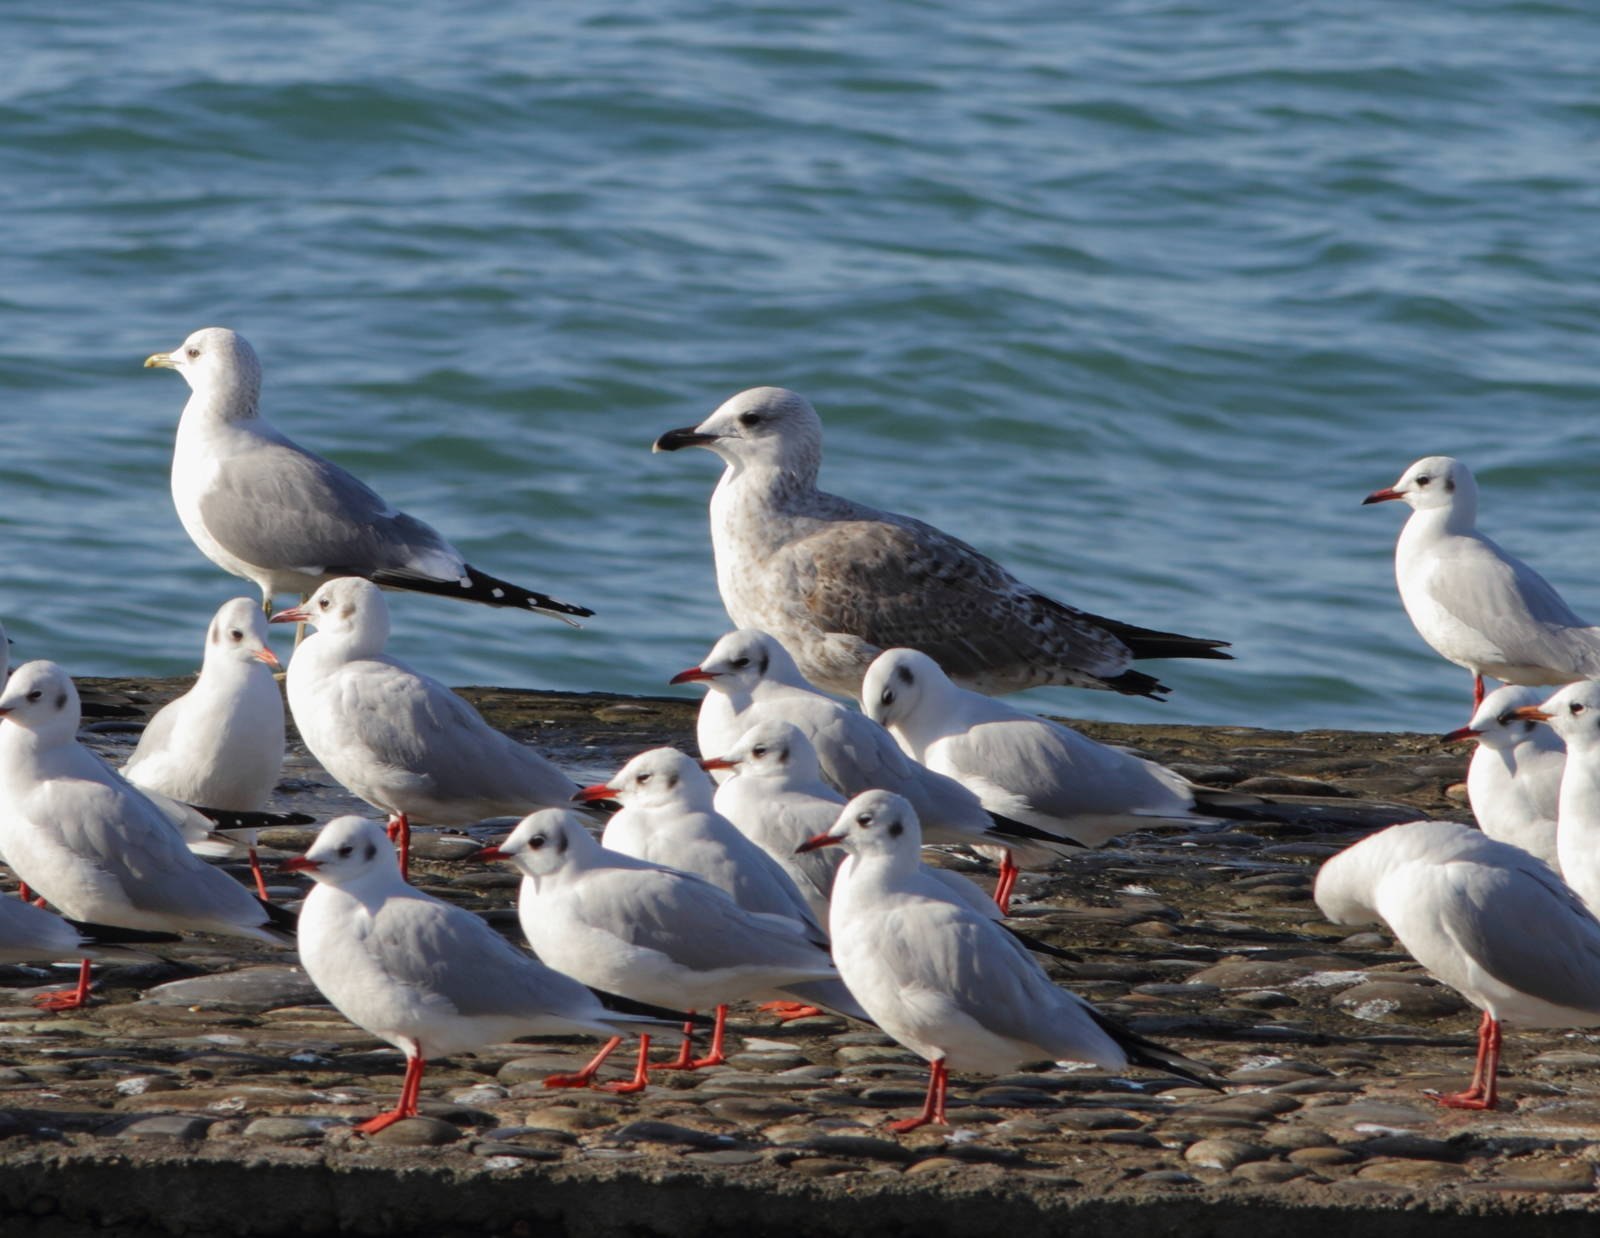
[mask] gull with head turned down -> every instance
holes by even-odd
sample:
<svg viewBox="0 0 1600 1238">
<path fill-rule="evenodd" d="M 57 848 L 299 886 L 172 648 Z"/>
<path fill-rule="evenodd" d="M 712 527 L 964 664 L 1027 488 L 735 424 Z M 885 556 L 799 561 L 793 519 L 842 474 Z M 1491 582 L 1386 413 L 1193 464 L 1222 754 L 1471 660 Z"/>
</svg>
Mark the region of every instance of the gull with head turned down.
<svg viewBox="0 0 1600 1238">
<path fill-rule="evenodd" d="M 1477 741 L 1469 763 L 1466 784 L 1474 819 L 1488 837 L 1522 848 L 1560 872 L 1558 837 L 1558 803 L 1567 759 L 1565 745 L 1555 730 L 1522 713 L 1526 707 L 1539 705 L 1549 693 L 1535 686 L 1504 685 L 1487 694 L 1468 724 L 1441 737 L 1447 742 Z"/>
</svg>

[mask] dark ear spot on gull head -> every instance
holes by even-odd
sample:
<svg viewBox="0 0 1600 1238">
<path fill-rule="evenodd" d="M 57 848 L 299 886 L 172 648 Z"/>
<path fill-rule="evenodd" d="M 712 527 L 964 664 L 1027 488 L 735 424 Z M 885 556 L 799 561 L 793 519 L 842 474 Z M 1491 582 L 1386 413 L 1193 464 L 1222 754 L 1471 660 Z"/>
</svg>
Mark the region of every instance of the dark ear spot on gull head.
<svg viewBox="0 0 1600 1238">
<path fill-rule="evenodd" d="M 557 855 L 563 855 L 567 852 L 569 845 L 569 840 L 565 831 L 566 830 L 562 830 L 558 837 L 557 850 Z"/>
<path fill-rule="evenodd" d="M 54 707 L 58 711 L 64 708 L 67 703 L 67 694 L 63 692 L 56 697 Z"/>
<path fill-rule="evenodd" d="M 366 846 L 364 852 L 364 858 L 369 861 L 373 860 L 377 854 L 377 850 L 376 845 L 369 841 Z"/>
<path fill-rule="evenodd" d="M 889 837 L 896 838 L 902 835 L 904 831 L 903 826 L 898 822 L 893 822 L 887 828 L 887 833 Z"/>
</svg>

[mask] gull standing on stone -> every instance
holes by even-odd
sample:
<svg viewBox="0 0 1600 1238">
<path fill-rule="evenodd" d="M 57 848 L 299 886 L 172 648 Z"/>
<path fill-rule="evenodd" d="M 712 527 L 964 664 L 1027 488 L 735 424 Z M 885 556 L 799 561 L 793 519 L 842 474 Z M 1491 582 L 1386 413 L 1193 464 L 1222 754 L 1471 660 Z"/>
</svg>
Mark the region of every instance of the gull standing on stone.
<svg viewBox="0 0 1600 1238">
<path fill-rule="evenodd" d="M 167 812 L 75 740 L 80 716 L 76 690 L 68 674 L 53 662 L 35 661 L 18 668 L 0 692 L 0 850 L 19 879 L 74 920 L 162 932 L 207 932 L 242 937 L 280 946 L 292 944 L 293 914 L 258 899 L 235 881 L 192 855 Z M 68 1009 L 87 1004 L 89 965 L 85 959 L 76 993 L 62 995 L 49 1008 Z"/>
<path fill-rule="evenodd" d="M 23 899 L 3 898 L 0 902 L 0 962 L 17 963 L 63 960 L 73 958 L 103 961 L 148 962 L 154 957 L 133 947 L 144 944 L 177 943 L 181 938 L 173 934 L 145 932 L 70 920 L 40 908 Z"/>
<path fill-rule="evenodd" d="M 285 751 L 284 707 L 281 692 L 272 672 L 281 664 L 268 646 L 266 620 L 252 600 L 240 597 L 223 604 L 209 624 L 201 672 L 191 690 L 165 705 L 148 723 L 121 773 L 136 786 L 186 803 L 214 809 L 257 811 L 263 809 L 279 778 Z M 255 832 L 250 830 L 243 838 L 259 897 L 268 897 L 257 855 Z M 206 851 L 206 842 L 189 837 L 191 847 Z"/>
<path fill-rule="evenodd" d="M 1016 875 L 1016 851 L 1030 864 L 1052 853 L 1048 848 L 1077 846 L 1072 839 L 986 809 L 976 794 L 954 779 L 909 760 L 886 729 L 865 715 L 817 691 L 805 679 L 781 643 L 765 633 L 745 628 L 722 636 L 704 662 L 673 677 L 671 683 L 701 682 L 709 689 L 701 710 L 697 736 L 704 756 L 719 756 L 752 726 L 769 719 L 794 724 L 812 743 L 825 779 L 848 796 L 877 787 L 905 796 L 917 812 L 925 842 L 992 849 L 999 856 L 1001 872 L 995 900 L 1004 912 Z"/>
<path fill-rule="evenodd" d="M 1558 802 L 1567 758 L 1565 745 L 1555 730 L 1520 712 L 1524 707 L 1540 705 L 1549 692 L 1533 686 L 1505 685 L 1488 694 L 1467 725 L 1442 736 L 1446 742 L 1477 741 L 1469 763 L 1466 784 L 1474 819 L 1488 837 L 1519 847 L 1561 872 L 1558 854 Z"/>
<path fill-rule="evenodd" d="M 574 812 L 547 809 L 525 818 L 505 841 L 478 854 L 484 860 L 512 860 L 523 876 L 517 909 L 529 945 L 544 962 L 586 984 L 650 1004 L 717 1011 L 711 1049 L 706 1058 L 694 1060 L 687 1026 L 679 1058 L 665 1069 L 692 1069 L 722 1063 L 727 1002 L 749 998 L 786 998 L 832 1006 L 856 1018 L 865 1017 L 840 981 L 820 937 L 791 918 L 750 912 L 697 875 L 609 850 L 592 838 Z M 580 1073 L 546 1079 L 549 1087 L 586 1087 L 617 1042 L 611 1042 Z M 633 1080 L 608 1090 L 636 1091 L 647 1083 L 647 1045 Z"/>
<path fill-rule="evenodd" d="M 399 872 L 395 854 L 379 823 L 348 815 L 329 822 L 305 855 L 286 862 L 285 869 L 307 873 L 316 883 L 301 908 L 301 959 L 309 977 L 330 1003 L 352 1022 L 404 1052 L 408 1063 L 397 1107 L 355 1127 L 368 1135 L 416 1113 L 425 1060 L 527 1035 L 582 1035 L 620 1039 L 623 1027 L 675 1027 L 683 1018 L 668 1011 L 647 1011 L 632 1002 L 592 992 L 581 983 L 524 954 L 475 914 L 409 887 Z"/>
<path fill-rule="evenodd" d="M 1122 1029 L 1076 995 L 1055 985 L 1035 960 L 996 923 L 970 910 L 929 877 L 919 861 L 920 833 L 915 812 L 905 798 L 883 791 L 869 791 L 849 801 L 833 827 L 805 844 L 811 848 L 842 844 L 849 854 L 836 879 L 830 916 L 835 959 L 845 983 L 883 1031 L 930 1063 L 929 1091 L 919 1116 L 889 1123 L 899 1133 L 930 1123 L 945 1124 L 948 1071 L 999 1074 L 1040 1059 L 1086 1061 L 1110 1070 L 1137 1063 L 1208 1084 L 1215 1082 L 1204 1068 Z"/>
<path fill-rule="evenodd" d="M 1488 1109 L 1495 1107 L 1503 1022 L 1526 1027 L 1589 1027 L 1600 1025 L 1600 925 L 1581 900 L 1548 866 L 1522 850 L 1455 822 L 1419 821 L 1389 827 L 1364 839 L 1325 862 L 1316 879 L 1313 896 L 1325 917 L 1337 924 L 1386 923 L 1404 949 L 1433 976 L 1482 1010 L 1475 1073 L 1468 1089 L 1434 1098 L 1451 1108 Z"/>
<path fill-rule="evenodd" d="M 1565 762 L 1557 799 L 1556 868 L 1595 916 L 1600 919 L 1600 682 L 1588 680 L 1565 686 L 1540 705 L 1524 705 L 1510 710 L 1513 720 L 1528 723 L 1548 722 L 1548 727 L 1565 745 Z"/>
<path fill-rule="evenodd" d="M 712 541 L 721 600 L 735 625 L 769 631 L 793 653 L 806 679 L 826 691 L 855 697 L 867 665 L 885 647 L 922 648 L 965 685 L 995 695 L 1053 683 L 1154 697 L 1168 690 L 1153 677 L 1128 668 L 1132 660 L 1150 658 L 1227 658 L 1222 642 L 1141 628 L 1064 605 L 1022 582 L 971 546 L 921 521 L 869 507 L 816 489 L 822 454 L 822 425 L 812 406 L 796 392 L 763 386 L 734 395 L 698 426 L 668 431 L 655 442 L 655 451 L 708 447 L 727 464 L 710 504 Z"/>
<path fill-rule="evenodd" d="M 289 705 L 300 736 L 314 757 L 352 794 L 390 815 L 390 829 L 399 842 L 402 874 L 408 873 L 410 824 L 463 825 L 498 816 L 521 816 L 534 807 L 568 805 L 579 786 L 537 752 L 489 726 L 472 706 L 447 687 L 383 652 L 390 630 L 388 606 L 378 586 L 360 578 L 344 576 L 321 585 L 306 605 L 279 612 L 271 622 L 305 622 L 317 628 L 293 656 L 286 678 Z"/>
<path fill-rule="evenodd" d="M 225 571 L 253 581 L 261 591 L 265 612 L 278 592 L 308 592 L 332 577 L 360 575 L 388 588 L 436 594 L 496 606 L 532 609 L 572 623 L 570 616 L 588 616 L 594 612 L 494 578 L 467 564 L 459 551 L 430 526 L 397 509 L 343 468 L 297 445 L 259 414 L 261 365 L 249 342 L 230 329 L 211 327 L 194 332 L 175 352 L 150 355 L 144 366 L 175 369 L 192 388 L 177 430 L 171 478 L 173 497 L 182 524 L 201 552 Z"/>
<path fill-rule="evenodd" d="M 1396 578 L 1404 607 L 1420 636 L 1441 656 L 1473 672 L 1475 710 L 1484 700 L 1484 676 L 1523 685 L 1556 685 L 1600 676 L 1600 628 L 1579 617 L 1543 577 L 1476 530 L 1477 486 L 1469 467 L 1448 456 L 1431 456 L 1414 462 L 1393 486 L 1370 493 L 1363 504 L 1403 499 L 1413 510 L 1398 538 L 1395 555 Z"/>
</svg>

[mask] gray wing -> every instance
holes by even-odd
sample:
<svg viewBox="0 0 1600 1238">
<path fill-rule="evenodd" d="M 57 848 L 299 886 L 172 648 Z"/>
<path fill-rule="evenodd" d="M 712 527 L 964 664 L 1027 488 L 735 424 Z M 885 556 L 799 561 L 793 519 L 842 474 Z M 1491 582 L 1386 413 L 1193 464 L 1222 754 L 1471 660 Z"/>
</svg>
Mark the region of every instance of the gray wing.
<svg viewBox="0 0 1600 1238">
<path fill-rule="evenodd" d="M 255 447 L 220 460 L 198 507 L 207 531 L 225 551 L 246 563 L 271 570 L 295 570 L 310 575 L 345 573 L 365 576 L 380 570 L 411 571 L 436 579 L 457 579 L 465 572 L 462 557 L 435 529 L 387 504 L 378 494 L 342 468 L 281 438 L 259 436 Z"/>
<path fill-rule="evenodd" d="M 1451 539 L 1442 550 L 1428 584 L 1428 594 L 1438 606 L 1468 628 L 1477 631 L 1512 662 L 1565 667 L 1575 657 L 1572 638 L 1582 632 L 1589 656 L 1581 664 L 1588 674 L 1600 673 L 1600 637 L 1586 620 L 1577 615 L 1551 585 L 1529 565 L 1506 554 L 1489 539 L 1480 537 Z"/>
<path fill-rule="evenodd" d="M 746 912 L 720 889 L 692 875 L 630 868 L 593 871 L 572 895 L 574 914 L 587 924 L 635 946 L 656 950 L 693 971 L 712 971 L 744 964 L 783 967 L 816 967 L 820 976 L 831 969 L 826 951 L 808 940 L 796 924 L 781 918 Z"/>
</svg>

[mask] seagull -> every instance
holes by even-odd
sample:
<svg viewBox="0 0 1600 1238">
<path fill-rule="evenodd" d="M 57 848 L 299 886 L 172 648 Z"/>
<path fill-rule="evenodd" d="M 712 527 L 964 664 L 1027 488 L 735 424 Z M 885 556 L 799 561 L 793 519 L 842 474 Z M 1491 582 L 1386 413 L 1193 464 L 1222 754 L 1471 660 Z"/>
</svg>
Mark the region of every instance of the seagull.
<svg viewBox="0 0 1600 1238">
<path fill-rule="evenodd" d="M 520 816 L 535 807 L 568 805 L 579 786 L 533 749 L 490 727 L 468 703 L 441 683 L 414 670 L 383 652 L 390 630 L 388 606 L 378 586 L 358 577 L 341 577 L 322 584 L 305 605 L 277 613 L 270 622 L 304 622 L 317 628 L 293 656 L 286 678 L 288 701 L 297 728 L 310 753 L 352 794 L 390 815 L 390 828 L 399 840 L 402 872 L 407 873 L 411 821 L 448 826 L 470 824 L 494 816 Z"/>
<path fill-rule="evenodd" d="M 1477 486 L 1469 467 L 1448 456 L 1430 456 L 1414 462 L 1393 486 L 1374 491 L 1363 500 L 1364 505 L 1403 499 L 1413 510 L 1398 539 L 1395 557 L 1396 576 L 1403 605 L 1419 634 L 1438 654 L 1474 673 L 1474 710 L 1483 703 L 1485 675 L 1516 685 L 1557 685 L 1600 676 L 1600 628 L 1577 616 L 1544 577 L 1476 530 Z"/>
<path fill-rule="evenodd" d="M 1558 871 L 1596 917 L 1600 919 L 1600 681 L 1583 681 L 1563 687 L 1540 705 L 1525 705 L 1509 710 L 1514 723 L 1549 723 L 1539 729 L 1553 734 L 1565 744 L 1566 756 L 1558 793 L 1556 843 Z"/>
<path fill-rule="evenodd" d="M 693 873 L 726 893 L 745 911 L 781 916 L 798 922 L 825 944 L 825 931 L 785 869 L 714 809 L 714 786 L 693 758 L 673 748 L 657 748 L 634 756 L 610 781 L 585 788 L 576 797 L 585 804 L 614 799 L 623 808 L 607 820 L 601 841 L 608 849 L 627 856 Z"/>
<path fill-rule="evenodd" d="M 735 626 L 767 630 L 793 652 L 806 678 L 826 691 L 855 697 L 867 665 L 884 647 L 911 646 L 932 654 L 960 683 L 997 695 L 1052 683 L 1157 697 L 1168 690 L 1153 677 L 1128 668 L 1132 660 L 1150 658 L 1228 658 L 1223 642 L 1140 628 L 1065 605 L 1028 586 L 966 543 L 916 519 L 875 509 L 816 489 L 822 451 L 822 424 L 811 404 L 792 390 L 761 386 L 732 396 L 699 426 L 668 431 L 655 441 L 654 451 L 707 447 L 727 464 L 710 504 L 713 549 L 721 599 Z"/>
<path fill-rule="evenodd" d="M 261 900 L 192 854 L 166 811 L 76 741 L 79 703 L 71 678 L 55 663 L 37 660 L 18 667 L 0 693 L 0 848 L 17 877 L 72 919 L 159 932 L 208 932 L 251 939 L 278 946 L 292 945 L 293 914 Z M 73 1009 L 88 1002 L 89 963 L 85 958 L 76 993 L 61 995 L 51 1009 Z"/>
<path fill-rule="evenodd" d="M 914 809 L 903 797 L 879 789 L 858 795 L 847 804 L 832 827 L 802 845 L 809 849 L 841 844 L 849 854 L 836 879 L 829 921 L 836 963 L 849 989 L 884 1032 L 931 1064 L 927 1099 L 918 1117 L 889 1122 L 890 1129 L 902 1133 L 930 1123 L 945 1124 L 948 1070 L 997 1074 L 1040 1059 L 1090 1062 L 1107 1070 L 1142 1064 L 1212 1086 L 1214 1079 L 1206 1069 L 1122 1029 L 1076 995 L 1055 985 L 1031 955 L 999 926 L 953 898 L 940 883 L 930 880 L 919 859 L 920 830 Z"/>
<path fill-rule="evenodd" d="M 150 720 L 121 773 L 136 786 L 193 805 L 216 809 L 260 811 L 278 782 L 285 751 L 284 709 L 281 692 L 272 672 L 281 665 L 268 646 L 266 620 L 252 600 L 240 596 L 221 605 L 208 628 L 201 672 L 191 690 L 167 704 Z M 254 831 L 248 832 L 244 840 L 259 897 L 268 897 L 256 852 Z M 201 839 L 189 838 L 191 848 L 206 847 Z"/>
<path fill-rule="evenodd" d="M 956 780 L 909 760 L 886 729 L 872 719 L 817 691 L 807 682 L 784 646 L 769 634 L 743 628 L 722 637 L 703 662 L 674 676 L 670 683 L 703 682 L 710 690 L 702 706 L 697 731 L 702 756 L 717 756 L 759 721 L 775 720 L 793 723 L 813 744 L 825 779 L 848 796 L 879 787 L 905 796 L 917 811 L 925 842 L 990 849 L 999 856 L 1001 873 L 995 896 L 1003 912 L 1016 879 L 1016 851 L 1030 864 L 1055 847 L 1077 847 L 1075 840 L 986 809 L 976 794 Z"/>
<path fill-rule="evenodd" d="M 1222 807 L 1243 797 L 1199 787 L 1164 766 L 1090 739 L 1065 726 L 955 685 L 930 656 L 911 649 L 887 650 L 872 663 L 863 682 L 863 709 L 870 718 L 887 728 L 910 758 L 962 783 L 979 797 L 985 808 L 1070 838 L 1083 846 L 1096 847 L 1124 832 L 1159 825 L 1193 825 L 1217 820 L 1202 811 L 1202 801 Z"/>
<path fill-rule="evenodd" d="M 156 957 L 134 947 L 138 945 L 176 943 L 181 939 L 173 934 L 145 932 L 69 920 L 42 909 L 23 899 L 0 899 L 0 962 L 13 963 L 52 961 L 73 958 L 103 962 L 150 962 Z M 34 999 L 34 1003 L 48 1009 L 56 1008 L 60 994 L 48 994 Z"/>
<path fill-rule="evenodd" d="M 176 370 L 192 389 L 177 430 L 171 479 L 174 502 L 183 526 L 202 553 L 228 573 L 253 581 L 262 592 L 264 612 L 271 612 L 274 594 L 285 591 L 308 592 L 332 577 L 358 575 L 389 588 L 436 594 L 490 605 L 534 610 L 569 622 L 594 612 L 492 577 L 467 564 L 460 552 L 432 527 L 397 509 L 343 468 L 295 444 L 259 413 L 261 365 L 250 343 L 230 329 L 212 327 L 193 332 L 176 351 L 148 356 L 143 365 Z"/>
<path fill-rule="evenodd" d="M 727 1002 L 746 998 L 788 996 L 832 1006 L 859 1019 L 864 1016 L 839 980 L 820 936 L 791 918 L 747 911 L 722 890 L 691 873 L 615 852 L 592 838 L 572 811 L 544 810 L 526 817 L 501 844 L 478 853 L 482 860 L 511 860 L 522 874 L 518 911 L 529 945 L 541 960 L 586 984 L 651 1004 L 717 1011 L 711 1048 L 706 1058 L 693 1059 L 687 1025 L 681 1053 L 668 1069 L 691 1069 L 722 1063 Z M 546 1080 L 546 1086 L 587 1086 L 614 1044 L 609 1044 L 582 1072 Z M 646 1084 L 644 1053 L 635 1080 L 610 1090 L 634 1091 Z"/>
<path fill-rule="evenodd" d="M 684 1016 L 668 1011 L 647 1011 L 636 1003 L 597 993 L 519 950 L 473 913 L 421 892 L 405 883 L 381 823 L 347 815 L 328 822 L 306 854 L 285 862 L 286 870 L 308 874 L 316 883 L 301 908 L 301 960 L 315 987 L 350 1021 L 403 1051 L 408 1063 L 397 1107 L 355 1126 L 357 1131 L 370 1135 L 416 1113 L 425 1060 L 527 1035 L 584 1035 L 620 1039 L 622 1028 L 677 1026 Z"/>
<path fill-rule="evenodd" d="M 1503 1023 L 1529 1027 L 1588 1027 L 1600 1025 L 1600 924 L 1577 896 L 1549 867 L 1524 851 L 1455 822 L 1419 821 L 1392 826 L 1364 839 L 1326 861 L 1316 879 L 1313 897 L 1324 915 L 1335 924 L 1355 925 L 1383 921 L 1418 964 L 1481 1010 L 1477 1061 L 1471 1085 L 1464 1091 L 1434 1097 L 1444 1107 L 1481 1110 L 1495 1107 Z"/>
<path fill-rule="evenodd" d="M 1466 784 L 1474 819 L 1487 836 L 1523 848 L 1560 873 L 1558 853 L 1558 801 L 1566 759 L 1566 747 L 1554 730 L 1518 713 L 1524 707 L 1540 704 L 1548 692 L 1533 686 L 1505 685 L 1487 694 L 1468 724 L 1441 737 L 1447 742 L 1477 741 L 1469 764 Z"/>
</svg>

